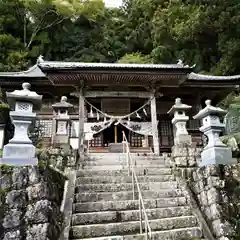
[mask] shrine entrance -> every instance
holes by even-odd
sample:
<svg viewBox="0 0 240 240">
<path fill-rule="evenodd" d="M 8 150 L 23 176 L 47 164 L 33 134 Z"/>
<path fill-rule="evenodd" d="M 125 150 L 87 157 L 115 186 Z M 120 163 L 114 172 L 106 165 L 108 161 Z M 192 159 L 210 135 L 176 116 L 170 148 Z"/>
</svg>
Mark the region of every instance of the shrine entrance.
<svg viewBox="0 0 240 240">
<path fill-rule="evenodd" d="M 104 147 L 108 147 L 110 143 L 122 143 L 123 139 L 123 132 L 122 134 L 123 130 L 129 142 L 129 133 L 130 131 L 126 128 L 120 124 L 116 125 L 113 122 L 113 124 L 102 132 L 103 138 L 103 145 Z"/>
</svg>

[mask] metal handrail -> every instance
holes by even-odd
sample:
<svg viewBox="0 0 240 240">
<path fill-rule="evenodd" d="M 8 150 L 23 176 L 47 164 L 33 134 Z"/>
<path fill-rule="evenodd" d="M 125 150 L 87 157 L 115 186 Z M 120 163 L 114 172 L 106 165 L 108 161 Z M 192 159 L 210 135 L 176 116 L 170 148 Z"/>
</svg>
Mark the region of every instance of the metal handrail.
<svg viewBox="0 0 240 240">
<path fill-rule="evenodd" d="M 123 133 L 123 153 L 127 154 L 126 155 L 128 169 L 128 173 L 129 177 L 131 174 L 132 178 L 132 184 L 133 196 L 133 200 L 135 200 L 135 183 L 136 185 L 138 194 L 139 208 L 139 212 L 140 230 L 140 234 L 144 233 L 143 232 L 143 220 L 144 220 L 145 228 L 144 226 L 145 234 L 145 238 L 146 240 L 150 240 L 152 237 L 152 233 L 145 207 L 139 183 L 135 170 L 134 165 L 136 165 L 136 163 L 133 163 L 133 160 L 130 152 L 129 143 L 127 139 L 124 130 Z M 144 215 L 144 219 L 143 218 Z"/>
</svg>

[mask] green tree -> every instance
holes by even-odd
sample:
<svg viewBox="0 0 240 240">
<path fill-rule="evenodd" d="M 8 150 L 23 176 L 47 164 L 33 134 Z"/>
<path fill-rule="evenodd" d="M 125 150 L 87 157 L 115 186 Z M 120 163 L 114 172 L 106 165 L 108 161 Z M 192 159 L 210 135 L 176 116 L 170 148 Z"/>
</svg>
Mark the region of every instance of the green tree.
<svg viewBox="0 0 240 240">
<path fill-rule="evenodd" d="M 76 1 L 69 0 L 63 1 L 43 0 L 39 1 L 35 0 L 0 0 L 0 71 L 18 70 L 26 68 L 27 65 L 36 61 L 36 57 L 42 54 L 52 57 L 51 56 L 52 49 L 56 48 L 54 34 L 62 35 L 67 34 L 66 27 L 74 32 L 75 22 L 82 18 L 86 18 L 88 22 L 93 22 L 104 13 L 104 5 L 102 0 Z M 67 55 L 69 49 L 65 49 L 65 55 Z M 71 44 L 74 46 L 75 42 Z M 85 38 L 90 36 L 86 35 Z"/>
<path fill-rule="evenodd" d="M 25 46 L 28 50 L 32 44 L 36 37 L 41 31 L 54 27 L 59 24 L 66 20 L 69 20 L 73 22 L 81 16 L 84 16 L 91 20 L 95 20 L 99 15 L 101 15 L 104 8 L 103 0 L 91 0 L 87 1 L 71 0 L 43 0 L 39 1 L 35 0 L 21 0 L 25 8 L 24 15 L 23 16 L 26 30 L 29 28 L 30 36 L 28 40 L 26 35 L 25 38 Z M 27 35 L 27 33 L 24 34 Z"/>
<path fill-rule="evenodd" d="M 131 63 L 144 64 L 151 63 L 152 61 L 152 60 L 149 56 L 141 54 L 142 53 L 134 53 L 130 54 L 127 54 L 123 56 L 123 57 L 118 60 L 119 63 Z"/>
</svg>

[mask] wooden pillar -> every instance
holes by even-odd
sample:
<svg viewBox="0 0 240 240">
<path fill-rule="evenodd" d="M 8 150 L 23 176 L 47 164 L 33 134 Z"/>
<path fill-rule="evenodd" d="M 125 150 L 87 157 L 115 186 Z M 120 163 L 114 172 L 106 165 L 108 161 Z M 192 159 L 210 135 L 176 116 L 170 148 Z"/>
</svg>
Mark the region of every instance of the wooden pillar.
<svg viewBox="0 0 240 240">
<path fill-rule="evenodd" d="M 156 99 L 154 95 L 153 98 L 151 100 L 151 120 L 152 124 L 153 140 L 154 154 L 157 155 L 159 155 L 160 154 L 159 145 L 158 128 L 157 123 L 157 118 L 156 103 Z"/>
<path fill-rule="evenodd" d="M 83 91 L 83 87 L 81 87 L 79 91 L 79 121 L 78 138 L 78 150 L 80 158 L 80 161 L 82 156 L 83 158 L 84 148 L 84 100 Z"/>
<path fill-rule="evenodd" d="M 114 135 L 115 143 L 117 143 L 117 126 L 115 124 L 114 129 Z"/>
</svg>

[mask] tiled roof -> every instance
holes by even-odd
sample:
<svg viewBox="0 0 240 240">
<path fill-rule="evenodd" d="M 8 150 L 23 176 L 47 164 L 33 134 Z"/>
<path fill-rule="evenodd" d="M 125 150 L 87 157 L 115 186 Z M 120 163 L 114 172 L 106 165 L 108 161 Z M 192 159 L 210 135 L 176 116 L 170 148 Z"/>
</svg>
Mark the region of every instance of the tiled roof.
<svg viewBox="0 0 240 240">
<path fill-rule="evenodd" d="M 188 79 L 190 80 L 211 81 L 218 81 L 235 80 L 240 80 L 240 75 L 226 76 L 217 76 L 211 75 L 197 74 L 192 72 L 192 73 L 189 74 Z"/>
<path fill-rule="evenodd" d="M 41 71 L 41 70 L 36 63 L 35 65 L 30 68 L 29 69 L 25 71 L 15 72 L 0 72 L 0 77 L 39 77 L 39 78 L 47 76 Z"/>
<path fill-rule="evenodd" d="M 187 65 L 179 64 L 131 64 L 111 63 L 92 63 L 72 62 L 43 61 L 39 63 L 38 64 L 41 69 L 62 69 L 81 68 L 107 68 L 105 69 L 112 68 L 127 68 L 132 69 L 130 68 L 147 69 L 188 69 L 192 68 Z"/>
</svg>

